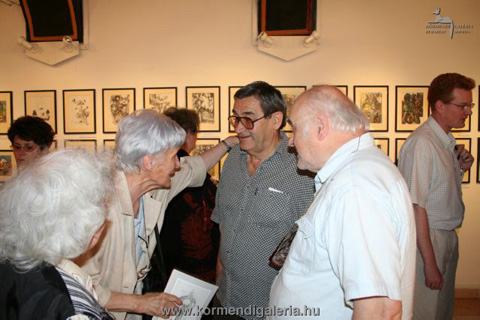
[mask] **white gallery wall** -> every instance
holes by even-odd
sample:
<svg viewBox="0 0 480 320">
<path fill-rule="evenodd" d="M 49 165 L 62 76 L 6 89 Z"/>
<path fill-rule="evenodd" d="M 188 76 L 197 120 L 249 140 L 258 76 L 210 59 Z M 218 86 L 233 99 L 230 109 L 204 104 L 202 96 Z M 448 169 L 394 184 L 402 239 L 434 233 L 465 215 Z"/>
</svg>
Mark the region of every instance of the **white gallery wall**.
<svg viewBox="0 0 480 320">
<path fill-rule="evenodd" d="M 114 0 L 88 0 L 88 50 L 82 50 L 79 56 L 54 66 L 49 66 L 26 57 L 17 42 L 18 37 L 25 36 L 25 23 L 20 7 L 0 4 L 0 91 L 13 91 L 14 118 L 24 115 L 24 90 L 57 90 L 57 111 L 58 139 L 96 139 L 100 146 L 104 139 L 114 139 L 114 134 L 102 134 L 102 88 L 136 88 L 136 108 L 143 108 L 143 87 L 178 87 L 178 106 L 185 107 L 185 86 L 221 86 L 221 132 L 200 134 L 205 138 L 223 138 L 228 135 L 228 87 L 243 85 L 255 80 L 263 80 L 278 86 L 308 86 L 323 83 L 348 86 L 348 95 L 353 98 L 353 85 L 389 85 L 389 131 L 373 135 L 390 139 L 390 158 L 395 159 L 395 138 L 406 138 L 408 133 L 395 133 L 395 85 L 428 85 L 436 75 L 446 72 L 457 72 L 473 77 L 480 84 L 480 2 L 475 0 L 403 0 L 318 0 L 318 17 L 317 28 L 321 38 L 317 51 L 289 62 L 259 52 L 252 44 L 252 0 Z M 460 259 L 457 277 L 457 288 L 480 288 L 480 254 L 477 246 L 480 242 L 480 186 L 477 182 L 476 161 L 468 184 L 463 187 L 467 215 L 460 231 Z M 63 129 L 62 92 L 66 89 L 96 89 L 97 135 L 65 135 Z M 437 7 L 441 7 L 441 15 L 453 19 L 459 31 L 464 30 L 470 33 L 456 33 L 451 40 L 448 34 L 427 34 L 427 23 L 435 19 L 433 12 Z M 456 134 L 457 137 L 472 138 L 472 152 L 477 158 L 478 108 L 474 108 L 470 132 Z M 8 149 L 10 144 L 5 136 L 0 136 L 0 149 Z M 474 91 L 474 101 L 478 103 L 478 86 Z M 463 25 L 474 26 L 467 29 Z"/>
</svg>

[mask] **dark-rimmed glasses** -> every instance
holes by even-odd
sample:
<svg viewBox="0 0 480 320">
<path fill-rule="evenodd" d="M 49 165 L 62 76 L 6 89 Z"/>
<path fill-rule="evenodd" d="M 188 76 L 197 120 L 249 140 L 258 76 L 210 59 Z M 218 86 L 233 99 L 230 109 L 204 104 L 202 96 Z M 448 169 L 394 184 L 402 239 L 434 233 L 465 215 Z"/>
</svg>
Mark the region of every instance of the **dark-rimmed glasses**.
<svg viewBox="0 0 480 320">
<path fill-rule="evenodd" d="M 230 116 L 229 119 L 230 124 L 234 127 L 237 127 L 240 122 L 244 127 L 245 129 L 250 130 L 254 128 L 254 123 L 268 116 L 268 114 L 265 114 L 264 116 L 255 120 L 253 120 L 247 117 Z"/>
<path fill-rule="evenodd" d="M 36 145 L 31 145 L 27 144 L 23 146 L 15 144 L 10 146 L 13 151 L 19 152 L 18 151 L 22 150 L 26 153 L 31 153 L 36 151 L 36 150 L 40 147 Z"/>
<path fill-rule="evenodd" d="M 474 108 L 475 104 L 475 103 L 468 104 L 462 105 L 460 105 L 455 103 L 449 102 L 451 103 L 446 103 L 448 104 L 456 106 L 463 109 L 464 110 L 470 109 L 471 111 Z"/>
</svg>

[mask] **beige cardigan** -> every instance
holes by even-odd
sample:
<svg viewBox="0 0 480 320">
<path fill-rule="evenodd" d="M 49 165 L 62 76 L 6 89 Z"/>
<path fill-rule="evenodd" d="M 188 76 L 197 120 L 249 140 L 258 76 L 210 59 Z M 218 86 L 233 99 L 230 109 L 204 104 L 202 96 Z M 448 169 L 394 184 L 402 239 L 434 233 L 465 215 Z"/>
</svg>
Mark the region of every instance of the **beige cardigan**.
<svg viewBox="0 0 480 320">
<path fill-rule="evenodd" d="M 136 284 L 142 280 L 137 278 L 137 272 L 147 267 L 151 256 L 156 245 L 156 239 L 153 233 L 156 222 L 160 231 L 162 226 L 166 208 L 171 199 L 187 187 L 194 187 L 203 185 L 206 173 L 205 163 L 200 156 L 186 157 L 181 159 L 181 168 L 172 179 L 172 185 L 170 189 L 161 189 L 148 192 L 144 197 L 144 208 L 146 232 L 148 245 L 148 258 L 145 254 L 137 267 L 135 260 L 135 238 L 133 206 L 124 172 L 118 171 L 115 177 L 115 186 L 116 192 L 109 205 L 106 228 L 99 242 L 89 253 L 82 264 L 82 268 L 92 277 L 95 289 L 98 295 L 99 303 L 104 307 L 109 300 L 112 291 L 129 294 L 133 294 Z M 118 319 L 124 319 L 126 315 L 125 311 L 112 314 Z"/>
</svg>

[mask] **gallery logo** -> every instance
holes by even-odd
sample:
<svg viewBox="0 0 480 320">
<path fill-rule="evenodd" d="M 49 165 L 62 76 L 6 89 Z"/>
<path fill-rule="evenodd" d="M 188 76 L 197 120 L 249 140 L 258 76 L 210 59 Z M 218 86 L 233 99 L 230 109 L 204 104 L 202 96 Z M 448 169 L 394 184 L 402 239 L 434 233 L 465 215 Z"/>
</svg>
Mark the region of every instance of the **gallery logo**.
<svg viewBox="0 0 480 320">
<path fill-rule="evenodd" d="M 454 34 L 467 34 L 471 33 L 471 29 L 473 29 L 473 25 L 467 24 L 455 25 L 453 19 L 447 16 L 443 17 L 440 14 L 442 8 L 438 7 L 432 12 L 435 16 L 434 21 L 428 21 L 426 28 L 426 34 L 446 34 L 448 28 L 450 39 L 452 39 Z"/>
</svg>

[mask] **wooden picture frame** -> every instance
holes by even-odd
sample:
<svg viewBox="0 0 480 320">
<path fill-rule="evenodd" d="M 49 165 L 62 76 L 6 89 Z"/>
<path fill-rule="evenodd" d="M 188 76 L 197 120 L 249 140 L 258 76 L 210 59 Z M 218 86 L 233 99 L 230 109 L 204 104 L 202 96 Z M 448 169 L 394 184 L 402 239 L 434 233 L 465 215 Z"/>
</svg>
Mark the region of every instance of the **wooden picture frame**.
<svg viewBox="0 0 480 320">
<path fill-rule="evenodd" d="M 96 106 L 95 89 L 76 89 L 74 90 L 63 90 L 63 114 L 64 134 L 96 134 Z"/>
<path fill-rule="evenodd" d="M 6 135 L 13 122 L 13 95 L 12 91 L 0 91 L 0 135 Z"/>
<path fill-rule="evenodd" d="M 198 138 L 195 145 L 195 148 L 192 150 L 191 155 L 197 155 L 202 153 L 208 150 L 212 147 L 220 143 L 220 139 L 218 138 Z M 207 172 L 214 178 L 214 179 L 219 180 L 220 176 L 220 160 L 212 169 Z"/>
<path fill-rule="evenodd" d="M 354 101 L 355 103 L 370 122 L 370 132 L 388 132 L 388 100 L 389 102 L 388 93 L 388 86 L 378 85 L 380 86 L 364 86 L 356 85 L 354 88 Z"/>
<path fill-rule="evenodd" d="M 407 139 L 408 138 L 396 138 L 395 141 L 395 164 L 398 165 L 398 161 L 400 154 L 400 152 L 401 148 Z"/>
<path fill-rule="evenodd" d="M 242 88 L 242 86 L 229 86 L 229 109 L 228 118 L 229 118 L 234 115 L 233 111 L 235 100 L 234 96 L 238 90 Z M 235 128 L 231 125 L 229 121 L 228 122 L 229 132 L 231 133 L 235 132 Z"/>
<path fill-rule="evenodd" d="M 57 133 L 57 125 L 56 90 L 28 90 L 24 91 L 25 105 L 25 115 L 36 116 L 44 120 L 51 126 L 55 133 Z"/>
<path fill-rule="evenodd" d="M 171 107 L 178 108 L 177 91 L 177 87 L 146 87 L 143 89 L 144 101 L 144 109 L 151 109 L 156 111 L 162 115 L 165 111 L 165 110 Z"/>
<path fill-rule="evenodd" d="M 93 151 L 95 152 L 97 148 L 97 141 L 94 139 L 66 139 L 68 140 L 64 140 L 64 148 L 84 148 L 88 150 Z"/>
<path fill-rule="evenodd" d="M 389 143 L 390 139 L 388 138 L 374 138 L 374 140 L 375 146 L 376 146 L 380 149 L 389 157 Z"/>
<path fill-rule="evenodd" d="M 465 149 L 471 152 L 472 140 L 471 138 L 455 138 L 456 140 L 456 145 L 463 145 Z M 462 184 L 466 184 L 470 183 L 471 169 L 473 168 L 471 168 L 465 172 L 462 178 Z"/>
<path fill-rule="evenodd" d="M 200 120 L 200 125 L 199 132 L 220 132 L 220 121 L 221 117 L 220 98 L 220 86 L 186 86 L 186 108 L 196 111 L 198 113 Z"/>
<path fill-rule="evenodd" d="M 396 86 L 395 123 L 395 132 L 412 132 L 428 119 L 429 114 L 428 97 L 428 86 Z"/>
<path fill-rule="evenodd" d="M 115 139 L 103 139 L 103 145 L 105 148 L 109 148 L 113 150 L 115 147 Z"/>
<path fill-rule="evenodd" d="M 275 88 L 279 90 L 285 100 L 286 104 L 286 114 L 287 120 L 289 117 L 291 108 L 296 98 L 301 94 L 306 91 L 306 86 L 275 86 Z M 291 126 L 287 123 L 286 123 L 285 127 L 283 127 L 282 131 L 287 132 L 292 132 L 292 130 Z"/>
<path fill-rule="evenodd" d="M 135 110 L 135 88 L 108 88 L 102 90 L 103 102 L 103 133 L 117 133 L 117 125 L 120 120 L 131 113 Z"/>
<path fill-rule="evenodd" d="M 258 18 L 259 24 L 258 29 L 258 33 L 263 32 L 270 36 L 283 36 L 306 35 L 310 35 L 316 28 L 316 0 L 285 0 L 281 1 L 275 0 L 259 0 L 258 3 Z"/>
<path fill-rule="evenodd" d="M 9 150 L 0 150 L 0 181 L 5 181 L 14 175 L 16 171 L 16 162 L 14 156 L 13 151 Z"/>
<path fill-rule="evenodd" d="M 341 91 L 344 95 L 348 97 L 348 86 L 346 85 L 336 85 L 335 87 Z"/>
</svg>

